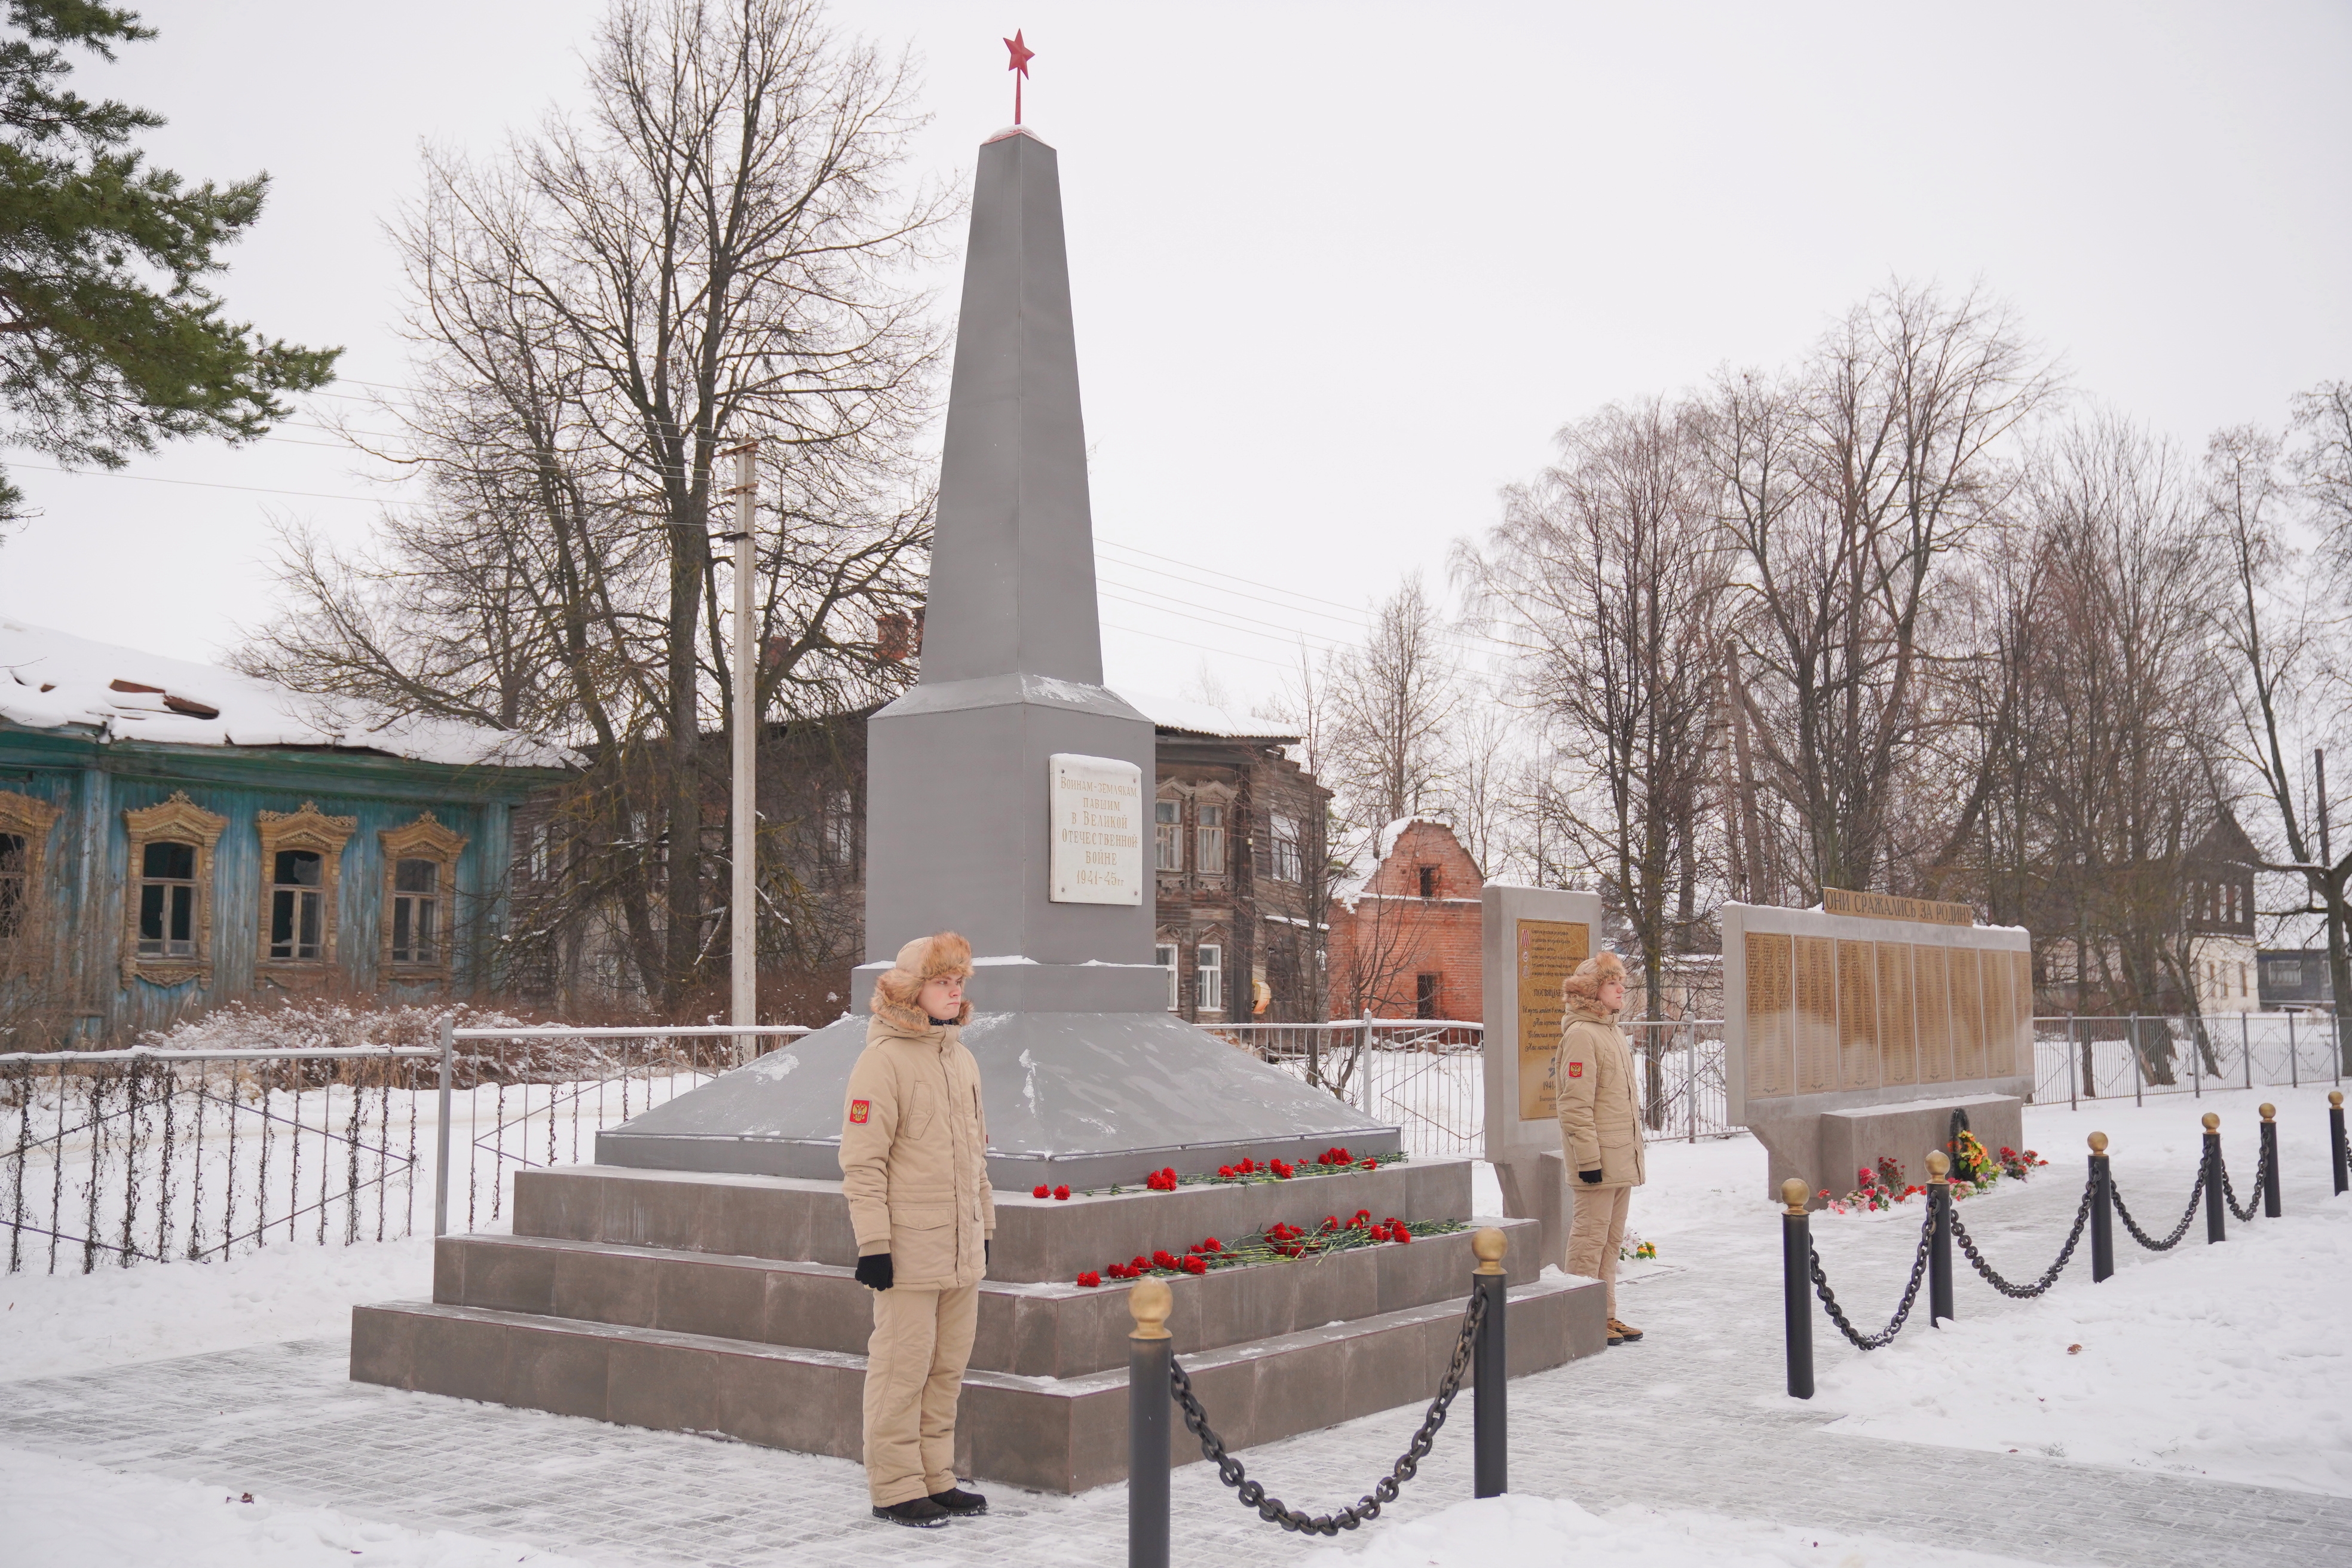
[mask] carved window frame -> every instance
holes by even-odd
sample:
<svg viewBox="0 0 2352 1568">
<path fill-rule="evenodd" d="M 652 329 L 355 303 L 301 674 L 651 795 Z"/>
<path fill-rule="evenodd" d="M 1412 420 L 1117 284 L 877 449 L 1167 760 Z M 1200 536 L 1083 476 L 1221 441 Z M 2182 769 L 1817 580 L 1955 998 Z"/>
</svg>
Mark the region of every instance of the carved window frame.
<svg viewBox="0 0 2352 1568">
<path fill-rule="evenodd" d="M 301 808 L 290 814 L 262 810 L 255 814 L 259 845 L 259 890 L 255 964 L 257 977 L 271 975 L 314 978 L 332 970 L 338 963 L 341 865 L 345 846 L 357 828 L 357 816 L 334 816 L 320 813 L 313 801 L 305 801 Z M 321 931 L 319 955 L 314 958 L 272 958 L 269 953 L 276 857 L 283 851 L 310 851 L 321 855 Z"/>
<path fill-rule="evenodd" d="M 1239 793 L 1230 783 L 1215 780 L 1198 784 L 1188 791 L 1192 807 L 1188 855 L 1195 877 L 1227 880 L 1233 876 L 1236 854 L 1247 839 L 1236 810 Z M 1219 852 L 1213 858 L 1202 855 L 1202 835 L 1213 831 L 1221 840 Z M 1203 806 L 1215 808 L 1220 816 L 1214 827 L 1204 826 L 1200 816 Z"/>
<path fill-rule="evenodd" d="M 18 874 L 23 878 L 23 913 L 15 933 L 0 928 L 0 945 L 11 945 L 22 940 L 36 938 L 47 928 L 46 868 L 48 840 L 64 810 L 50 802 L 16 792 L 0 791 L 0 833 L 21 837 L 25 843 L 25 861 Z"/>
<path fill-rule="evenodd" d="M 449 980 L 453 974 L 456 942 L 455 897 L 457 863 L 469 840 L 439 822 L 429 809 L 406 825 L 378 830 L 383 859 L 378 984 L 380 989 L 392 984 Z M 440 868 L 437 888 L 440 957 L 429 963 L 393 961 L 394 898 L 407 896 L 396 892 L 397 864 L 405 858 L 435 861 Z"/>
<path fill-rule="evenodd" d="M 217 843 L 229 819 L 194 805 L 184 791 L 176 791 L 165 801 L 151 807 L 123 810 L 128 848 L 121 968 L 124 985 L 141 980 L 161 986 L 174 986 L 193 979 L 209 989 L 214 980 L 214 870 Z M 186 844 L 194 847 L 193 933 L 196 952 L 189 956 L 142 956 L 139 952 L 140 888 L 146 846 L 156 841 Z"/>
</svg>

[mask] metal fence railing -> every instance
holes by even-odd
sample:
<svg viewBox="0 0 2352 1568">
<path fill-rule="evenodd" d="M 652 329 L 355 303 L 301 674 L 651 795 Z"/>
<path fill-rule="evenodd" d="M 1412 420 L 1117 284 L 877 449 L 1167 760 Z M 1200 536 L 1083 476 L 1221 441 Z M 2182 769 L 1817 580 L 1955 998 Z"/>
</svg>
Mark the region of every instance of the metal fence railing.
<svg viewBox="0 0 2352 1568">
<path fill-rule="evenodd" d="M 404 1238 L 429 1220 L 434 1233 L 496 1226 L 503 1219 L 512 1170 L 593 1159 L 594 1134 L 812 1031 L 802 1026 L 643 1028 L 457 1027 L 445 1019 L 438 1046 L 184 1051 L 159 1048 L 0 1054 L 0 1228 L 6 1232 L 7 1271 L 218 1258 L 286 1242 L 324 1245 Z M 420 1220 L 420 1175 L 433 1206 Z"/>
<path fill-rule="evenodd" d="M 1414 1153 L 1483 1156 L 1485 1026 L 1466 1021 L 1370 1018 L 1324 1023 L 1208 1025 L 1210 1031 L 1377 1117 L 1393 1120 L 1403 1131 L 1404 1148 Z M 1623 1025 L 1633 1038 L 1650 1140 L 1728 1137 L 1741 1131 L 1727 1122 L 1721 1023 L 1714 1020 L 1631 1021 Z"/>
<path fill-rule="evenodd" d="M 2049 1104 L 2179 1093 L 2197 1096 L 2210 1089 L 2295 1086 L 2309 1083 L 2341 1083 L 2346 1073 L 2333 1017 L 2286 1013 L 2223 1013 L 2209 1015 L 2057 1016 L 2034 1018 L 2034 1103 Z"/>
<path fill-rule="evenodd" d="M 218 1258 L 278 1244 L 348 1244 L 408 1236 L 415 1225 L 421 1097 L 437 1084 L 439 1051 L 425 1047 L 172 1052 L 136 1047 L 126 1050 L 0 1054 L 0 1226 L 6 1228 L 7 1270 L 93 1270 L 101 1262 Z"/>
</svg>

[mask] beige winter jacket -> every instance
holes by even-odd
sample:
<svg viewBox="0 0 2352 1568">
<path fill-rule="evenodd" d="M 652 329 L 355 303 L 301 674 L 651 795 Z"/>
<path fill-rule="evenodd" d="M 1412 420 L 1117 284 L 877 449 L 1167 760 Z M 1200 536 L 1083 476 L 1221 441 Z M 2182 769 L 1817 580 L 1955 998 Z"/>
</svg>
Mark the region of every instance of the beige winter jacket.
<svg viewBox="0 0 2352 1568">
<path fill-rule="evenodd" d="M 988 1139 L 975 1060 L 960 1040 L 960 1026 L 971 1015 L 968 1004 L 955 1025 L 933 1026 L 919 1008 L 881 1003 L 869 1024 L 866 1045 L 848 1079 L 840 1153 L 845 1192 L 860 1255 L 891 1254 L 895 1288 L 940 1290 L 974 1285 L 985 1272 L 984 1242 L 992 1235 L 996 1216 L 984 1160 Z"/>
<path fill-rule="evenodd" d="M 1558 1112 L 1571 1191 L 1586 1186 L 1578 1173 L 1598 1167 L 1602 1171 L 1601 1187 L 1643 1184 L 1645 1171 L 1634 1065 L 1628 1039 L 1611 1016 L 1580 998 L 1570 998 L 1556 1059 L 1555 1080 Z"/>
</svg>

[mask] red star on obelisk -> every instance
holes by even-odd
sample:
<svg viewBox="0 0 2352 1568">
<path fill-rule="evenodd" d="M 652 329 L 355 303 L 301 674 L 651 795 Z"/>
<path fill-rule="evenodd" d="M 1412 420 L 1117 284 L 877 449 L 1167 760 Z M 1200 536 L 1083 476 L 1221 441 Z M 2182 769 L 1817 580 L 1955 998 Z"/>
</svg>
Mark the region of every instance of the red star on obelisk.
<svg viewBox="0 0 2352 1568">
<path fill-rule="evenodd" d="M 1036 53 L 1025 46 L 1021 29 L 1017 29 L 1013 38 L 1003 40 L 1011 56 L 1008 69 L 1016 72 L 1015 95 L 1015 125 L 1022 123 L 1022 83 L 1028 74 L 1028 62 Z"/>
</svg>

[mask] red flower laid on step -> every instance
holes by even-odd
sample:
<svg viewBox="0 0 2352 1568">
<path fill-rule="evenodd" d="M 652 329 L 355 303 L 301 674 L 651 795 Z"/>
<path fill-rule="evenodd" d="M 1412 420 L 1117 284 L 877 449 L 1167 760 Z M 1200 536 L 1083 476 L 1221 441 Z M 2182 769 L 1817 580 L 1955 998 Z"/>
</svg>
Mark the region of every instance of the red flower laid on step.
<svg viewBox="0 0 2352 1568">
<path fill-rule="evenodd" d="M 1218 1174 L 1221 1179 L 1233 1179 L 1238 1174 L 1236 1168 L 1231 1165 L 1219 1166 Z"/>
<path fill-rule="evenodd" d="M 1151 1259 L 1146 1257 L 1139 1255 L 1132 1259 L 1129 1266 L 1131 1269 L 1138 1273 L 1147 1272 L 1151 1266 Z"/>
<path fill-rule="evenodd" d="M 1171 1167 L 1149 1173 L 1146 1179 L 1146 1186 L 1153 1191 L 1172 1192 L 1177 1190 L 1179 1184 L 1178 1174 Z"/>
<path fill-rule="evenodd" d="M 1195 1276 L 1203 1275 L 1208 1271 L 1208 1264 L 1199 1256 L 1189 1256 L 1181 1261 L 1183 1271 Z"/>
<path fill-rule="evenodd" d="M 1079 1273 L 1075 1280 L 1078 1286 L 1086 1288 L 1098 1288 L 1102 1281 L 1100 1272 L 1089 1270 Z"/>
<path fill-rule="evenodd" d="M 1391 1235 L 1392 1240 L 1400 1244 L 1410 1244 L 1413 1238 L 1410 1231 L 1405 1228 L 1402 1223 L 1398 1222 L 1392 1225 Z"/>
<path fill-rule="evenodd" d="M 1367 1157 L 1359 1162 L 1359 1168 L 1363 1170 L 1370 1171 L 1376 1169 L 1378 1163 L 1373 1157 Z"/>
<path fill-rule="evenodd" d="M 1067 1201 L 1071 1196 L 1071 1190 L 1066 1184 L 1054 1188 L 1052 1195 L 1055 1201 Z"/>
<path fill-rule="evenodd" d="M 1150 1261 L 1154 1268 L 1172 1269 L 1179 1266 L 1178 1260 L 1174 1256 L 1163 1249 L 1154 1250 Z"/>
<path fill-rule="evenodd" d="M 1051 1190 L 1047 1184 L 1039 1184 L 1033 1190 L 1033 1197 L 1043 1199 L 1049 1197 Z"/>
<path fill-rule="evenodd" d="M 1205 1254 L 1216 1254 L 1223 1250 L 1221 1242 L 1215 1237 L 1210 1237 L 1199 1244 L 1199 1250 Z"/>
<path fill-rule="evenodd" d="M 1271 1163 L 1272 1172 L 1277 1179 L 1288 1180 L 1295 1174 L 1295 1167 L 1276 1158 Z"/>
</svg>

